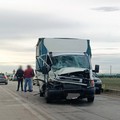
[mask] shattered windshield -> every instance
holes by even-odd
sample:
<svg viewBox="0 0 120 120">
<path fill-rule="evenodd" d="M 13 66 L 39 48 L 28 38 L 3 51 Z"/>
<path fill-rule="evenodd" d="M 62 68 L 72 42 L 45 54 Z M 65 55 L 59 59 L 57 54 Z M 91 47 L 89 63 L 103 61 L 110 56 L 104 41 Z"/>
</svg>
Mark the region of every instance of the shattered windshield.
<svg viewBox="0 0 120 120">
<path fill-rule="evenodd" d="M 54 56 L 52 59 L 53 64 L 52 67 L 54 71 L 59 70 L 63 68 L 69 67 L 84 68 L 89 68 L 90 66 L 89 67 L 89 62 L 87 56 L 83 55 L 62 55 L 58 56 Z"/>
</svg>

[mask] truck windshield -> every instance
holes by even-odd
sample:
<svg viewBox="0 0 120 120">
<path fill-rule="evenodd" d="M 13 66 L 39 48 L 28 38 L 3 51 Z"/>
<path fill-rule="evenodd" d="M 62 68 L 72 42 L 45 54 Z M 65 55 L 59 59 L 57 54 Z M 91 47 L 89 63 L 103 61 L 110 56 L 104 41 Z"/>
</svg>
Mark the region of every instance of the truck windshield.
<svg viewBox="0 0 120 120">
<path fill-rule="evenodd" d="M 62 55 L 58 56 L 54 56 L 52 59 L 53 64 L 52 67 L 54 71 L 60 70 L 60 69 L 68 67 L 83 68 L 87 68 L 88 70 L 90 66 L 89 63 L 87 56 L 83 55 Z"/>
</svg>

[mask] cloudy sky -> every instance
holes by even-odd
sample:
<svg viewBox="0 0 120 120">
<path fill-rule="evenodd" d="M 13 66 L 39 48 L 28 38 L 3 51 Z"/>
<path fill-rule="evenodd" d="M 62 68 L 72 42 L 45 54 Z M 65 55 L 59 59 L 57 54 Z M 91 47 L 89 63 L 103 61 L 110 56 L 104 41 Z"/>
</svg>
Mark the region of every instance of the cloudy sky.
<svg viewBox="0 0 120 120">
<path fill-rule="evenodd" d="M 15 70 L 18 65 L 22 65 L 31 64 L 34 68 L 35 64 L 35 46 L 39 37 L 72 37 L 79 38 L 90 39 L 91 41 L 93 56 L 93 65 L 98 64 L 101 66 L 101 73 L 109 73 L 110 66 L 111 64 L 113 73 L 120 73 L 120 14 L 120 0 L 0 0 L 0 72 L 4 71 L 11 72 L 14 68 Z"/>
</svg>

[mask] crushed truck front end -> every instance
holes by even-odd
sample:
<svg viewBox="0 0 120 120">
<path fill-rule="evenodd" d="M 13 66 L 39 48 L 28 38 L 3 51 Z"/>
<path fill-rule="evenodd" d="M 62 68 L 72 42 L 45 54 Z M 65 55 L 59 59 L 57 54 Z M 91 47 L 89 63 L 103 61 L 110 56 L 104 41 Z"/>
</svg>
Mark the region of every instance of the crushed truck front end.
<svg viewBox="0 0 120 120">
<path fill-rule="evenodd" d="M 59 53 L 60 54 L 55 54 L 55 57 L 53 53 L 53 55 L 51 59 L 53 63 L 52 64 L 51 69 L 52 67 L 52 71 L 49 74 L 51 78 L 51 79 L 48 83 L 47 89 L 48 87 L 47 94 L 46 98 L 49 99 L 51 98 L 51 100 L 58 99 L 65 99 L 69 98 L 68 96 L 72 94 L 76 94 L 76 98 L 80 98 L 80 99 L 84 98 L 88 98 L 89 99 L 87 100 L 92 102 L 94 99 L 94 81 L 92 81 L 91 76 L 91 67 L 89 59 L 89 56 L 86 54 L 70 53 L 72 54 L 68 53 L 61 54 Z M 52 73 L 53 71 L 56 77 L 54 78 L 52 78 Z M 72 99 L 72 96 L 71 97 Z"/>
</svg>

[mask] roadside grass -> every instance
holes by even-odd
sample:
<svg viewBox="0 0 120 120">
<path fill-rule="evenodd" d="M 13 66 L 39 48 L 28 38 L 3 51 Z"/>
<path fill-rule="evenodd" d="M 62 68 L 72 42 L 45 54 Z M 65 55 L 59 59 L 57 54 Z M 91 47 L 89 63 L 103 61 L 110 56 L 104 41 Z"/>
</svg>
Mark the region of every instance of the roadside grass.
<svg viewBox="0 0 120 120">
<path fill-rule="evenodd" d="M 112 77 L 111 78 L 103 77 L 104 78 L 99 78 L 102 80 L 103 84 L 103 88 L 106 89 L 113 89 L 120 90 L 120 78 Z"/>
</svg>

